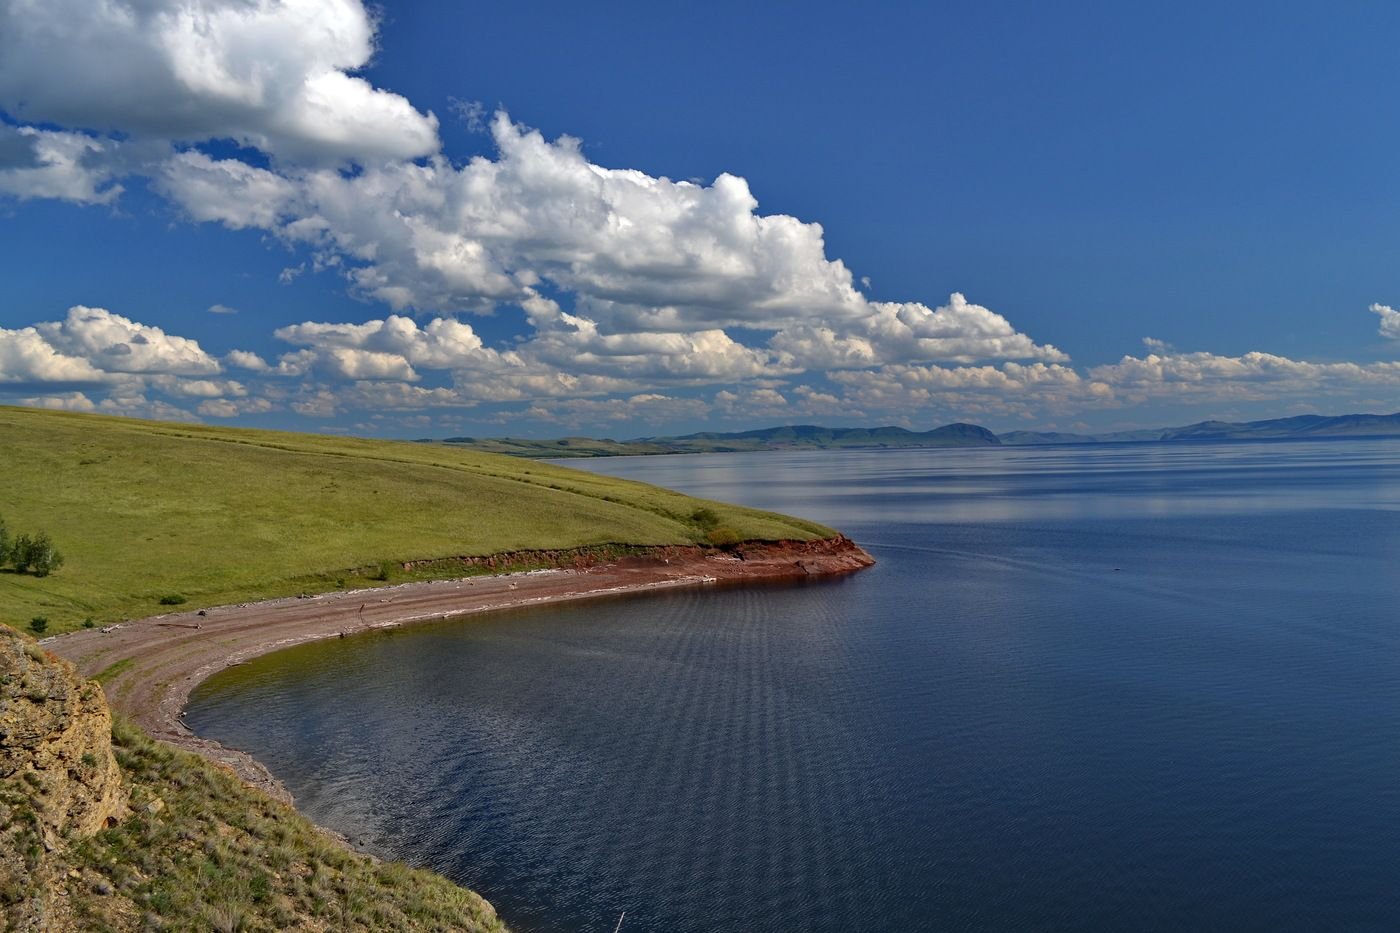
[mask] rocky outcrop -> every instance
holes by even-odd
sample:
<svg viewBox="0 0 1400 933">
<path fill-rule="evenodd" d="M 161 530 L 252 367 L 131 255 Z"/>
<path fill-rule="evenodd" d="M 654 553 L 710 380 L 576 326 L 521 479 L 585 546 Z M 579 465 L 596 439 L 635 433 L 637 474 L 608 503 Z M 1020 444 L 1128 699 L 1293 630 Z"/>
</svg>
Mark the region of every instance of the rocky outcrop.
<svg viewBox="0 0 1400 933">
<path fill-rule="evenodd" d="M 72 840 L 88 837 L 124 817 L 127 803 L 121 775 L 111 747 L 111 715 L 98 684 L 80 679 L 70 663 L 48 654 L 16 634 L 0 628 L 0 908 L 0 929 L 48 929 L 53 925 L 54 859 Z"/>
</svg>

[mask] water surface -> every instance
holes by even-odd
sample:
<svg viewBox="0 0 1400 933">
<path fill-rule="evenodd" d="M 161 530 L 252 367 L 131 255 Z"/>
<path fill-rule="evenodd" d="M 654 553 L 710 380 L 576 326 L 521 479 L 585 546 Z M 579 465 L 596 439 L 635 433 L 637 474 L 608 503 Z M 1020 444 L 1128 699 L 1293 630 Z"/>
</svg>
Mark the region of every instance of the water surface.
<svg viewBox="0 0 1400 933">
<path fill-rule="evenodd" d="M 880 559 L 876 568 L 832 583 L 681 592 L 508 613 L 296 648 L 221 673 L 198 691 L 188 719 L 199 732 L 253 752 L 287 783 L 305 813 L 382 853 L 432 867 L 484 893 L 518 931 L 610 931 L 624 909 L 627 931 L 1008 929 L 1395 929 L 1400 923 L 1400 627 L 1400 440 L 1351 442 L 704 455 L 591 461 L 578 466 L 809 517 L 842 528 Z"/>
</svg>

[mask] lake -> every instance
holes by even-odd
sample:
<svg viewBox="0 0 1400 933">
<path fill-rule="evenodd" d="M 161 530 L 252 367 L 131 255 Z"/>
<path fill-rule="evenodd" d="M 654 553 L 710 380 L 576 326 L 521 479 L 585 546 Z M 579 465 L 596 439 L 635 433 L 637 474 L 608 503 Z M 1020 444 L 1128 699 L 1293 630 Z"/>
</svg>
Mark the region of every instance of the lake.
<svg viewBox="0 0 1400 933">
<path fill-rule="evenodd" d="M 380 854 L 431 867 L 483 893 L 517 931 L 611 931 L 625 909 L 624 931 L 1124 929 L 1397 929 L 1400 919 L 1400 440 L 1369 441 L 726 454 L 597 460 L 570 465 L 823 521 L 852 536 L 880 561 L 873 569 L 834 581 L 685 591 L 510 612 L 298 647 L 223 672 L 197 690 L 187 720 L 199 733 L 252 752 L 285 781 L 304 813 Z"/>
</svg>

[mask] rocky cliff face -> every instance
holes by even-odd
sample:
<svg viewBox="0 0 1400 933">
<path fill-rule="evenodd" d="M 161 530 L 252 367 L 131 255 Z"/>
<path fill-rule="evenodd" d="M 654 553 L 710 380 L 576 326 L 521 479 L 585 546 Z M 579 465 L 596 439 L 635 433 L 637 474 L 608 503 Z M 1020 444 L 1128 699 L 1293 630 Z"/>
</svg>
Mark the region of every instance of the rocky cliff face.
<svg viewBox="0 0 1400 933">
<path fill-rule="evenodd" d="M 49 655 L 19 636 L 0 627 L 0 913 L 0 929 L 47 929 L 53 926 L 56 861 L 55 857 L 70 843 L 116 823 L 125 815 L 127 803 L 120 772 L 111 748 L 111 715 L 98 684 L 81 680 L 70 663 Z"/>
</svg>

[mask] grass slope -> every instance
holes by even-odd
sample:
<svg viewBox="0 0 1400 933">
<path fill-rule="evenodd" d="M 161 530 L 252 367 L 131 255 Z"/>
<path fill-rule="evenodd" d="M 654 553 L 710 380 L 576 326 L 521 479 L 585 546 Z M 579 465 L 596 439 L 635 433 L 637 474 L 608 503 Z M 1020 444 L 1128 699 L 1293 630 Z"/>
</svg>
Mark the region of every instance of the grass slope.
<svg viewBox="0 0 1400 933">
<path fill-rule="evenodd" d="M 257 931 L 290 929 L 355 930 L 505 931 L 505 927 L 477 895 L 433 873 L 390 862 L 377 862 L 342 848 L 294 810 L 242 785 L 236 778 L 196 756 L 154 742 L 139 729 L 118 719 L 113 728 L 114 747 L 133 800 L 133 817 L 77 846 L 69 858 L 83 877 L 105 877 L 119 898 L 81 897 L 72 905 L 83 929 L 94 931 L 125 928 L 112 902 L 126 900 L 138 908 L 148 929 L 152 915 L 163 928 Z M 161 800 L 159 813 L 150 813 L 148 801 Z"/>
<path fill-rule="evenodd" d="M 46 855 L 36 828 L 34 788 L 19 777 L 0 779 L 0 843 L 24 857 L 17 874 L 0 873 L 0 927 L 7 912 L 34 896 L 40 870 L 51 895 L 58 892 L 64 917 L 55 927 L 102 933 L 139 930 L 279 931 L 462 931 L 466 933 L 504 933 L 505 927 L 478 895 L 428 871 L 357 855 L 335 842 L 296 811 L 246 787 L 232 775 L 197 756 L 156 743 L 136 727 L 119 719 L 113 726 L 113 744 L 132 806 L 130 815 L 115 827 Z"/>
<path fill-rule="evenodd" d="M 693 498 L 651 486 L 500 456 L 442 446 L 143 421 L 0 406 L 0 513 L 12 532 L 48 531 L 68 560 L 62 569 L 46 579 L 0 571 L 0 622 L 23 628 L 34 615 L 47 616 L 52 632 L 161 612 L 161 597 L 183 596 L 186 608 L 384 582 L 371 579 L 380 564 L 511 551 L 619 544 L 636 545 L 702 543 L 711 527 L 690 517 L 707 507 L 742 540 L 812 539 L 836 533 L 813 522 Z M 411 575 L 394 569 L 394 582 L 450 571 L 429 569 Z"/>
</svg>

